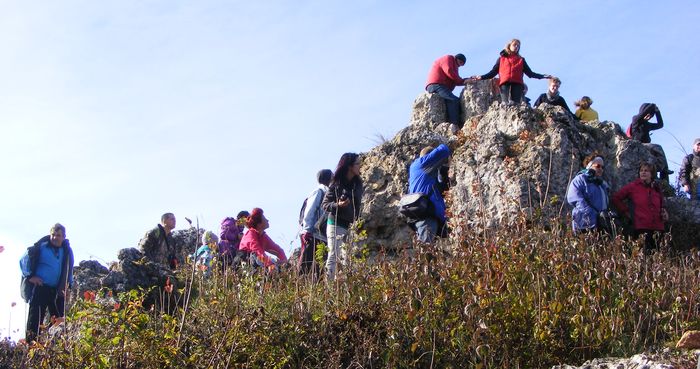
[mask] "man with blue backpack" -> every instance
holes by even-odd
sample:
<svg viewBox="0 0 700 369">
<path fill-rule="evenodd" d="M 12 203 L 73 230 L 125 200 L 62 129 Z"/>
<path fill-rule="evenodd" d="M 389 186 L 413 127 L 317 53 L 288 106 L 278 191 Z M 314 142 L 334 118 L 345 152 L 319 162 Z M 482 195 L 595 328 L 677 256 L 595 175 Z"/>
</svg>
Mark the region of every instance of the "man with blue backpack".
<svg viewBox="0 0 700 369">
<path fill-rule="evenodd" d="M 322 209 L 321 204 L 324 197 L 327 191 L 333 174 L 330 169 L 322 169 L 317 174 L 318 185 L 305 200 L 300 211 L 299 221 L 301 228 L 301 250 L 298 262 L 299 274 L 307 274 L 312 272 L 314 277 L 318 276 L 321 268 L 315 260 L 316 248 L 318 244 L 327 242 L 326 233 L 327 213 Z"/>
</svg>

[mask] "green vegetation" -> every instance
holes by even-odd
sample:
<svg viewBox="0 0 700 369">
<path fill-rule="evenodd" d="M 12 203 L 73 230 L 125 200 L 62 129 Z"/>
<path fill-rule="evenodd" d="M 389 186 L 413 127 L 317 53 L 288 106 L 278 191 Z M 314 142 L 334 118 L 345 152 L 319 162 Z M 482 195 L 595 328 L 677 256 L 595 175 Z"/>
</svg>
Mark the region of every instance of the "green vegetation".
<svg viewBox="0 0 700 369">
<path fill-rule="evenodd" d="M 0 351 L 0 366 L 43 368 L 426 368 L 546 368 L 561 362 L 579 364 L 590 357 L 627 356 L 674 342 L 685 330 L 699 327 L 700 255 L 697 250 L 678 252 L 666 248 L 648 258 L 639 252 L 638 245 L 621 239 L 610 241 L 595 236 L 575 237 L 558 228 L 522 227 L 501 230 L 488 237 L 475 233 L 463 235 L 460 244 L 427 246 L 388 259 L 380 255 L 370 260 L 353 260 L 333 284 L 313 283 L 288 271 L 265 275 L 244 270 L 226 276 L 215 272 L 209 280 L 183 271 L 180 278 L 187 281 L 186 288 L 169 292 L 162 288 L 162 307 L 145 310 L 141 304 L 144 293 L 136 291 L 121 294 L 112 301 L 105 290 L 77 301 L 67 317 L 65 334 L 28 348 L 4 345 Z M 171 300 L 178 308 L 167 307 Z"/>
</svg>

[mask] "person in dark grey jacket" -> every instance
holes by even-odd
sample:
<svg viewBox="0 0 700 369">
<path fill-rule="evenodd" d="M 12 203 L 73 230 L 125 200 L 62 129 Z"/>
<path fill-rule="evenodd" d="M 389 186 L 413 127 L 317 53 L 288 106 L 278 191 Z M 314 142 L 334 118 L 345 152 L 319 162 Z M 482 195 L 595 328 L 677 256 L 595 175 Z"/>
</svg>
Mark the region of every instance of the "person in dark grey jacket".
<svg viewBox="0 0 700 369">
<path fill-rule="evenodd" d="M 361 206 L 361 200 L 363 192 L 363 186 L 360 176 L 360 159 L 358 154 L 352 153 L 346 153 L 341 156 L 328 190 L 323 199 L 322 208 L 328 212 L 328 220 L 326 234 L 328 242 L 329 253 L 326 263 L 326 274 L 329 281 L 334 280 L 338 258 L 343 262 L 347 252 L 345 243 L 350 225 L 359 217 Z"/>
</svg>

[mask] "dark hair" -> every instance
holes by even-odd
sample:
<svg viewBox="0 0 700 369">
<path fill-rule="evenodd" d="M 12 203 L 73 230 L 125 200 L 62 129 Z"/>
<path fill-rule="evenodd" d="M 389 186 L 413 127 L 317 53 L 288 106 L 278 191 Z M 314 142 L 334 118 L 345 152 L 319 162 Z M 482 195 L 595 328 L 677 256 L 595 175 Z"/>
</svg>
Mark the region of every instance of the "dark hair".
<svg viewBox="0 0 700 369">
<path fill-rule="evenodd" d="M 236 219 L 241 219 L 242 217 L 246 217 L 246 218 L 250 216 L 250 213 L 244 209 L 237 214 Z"/>
<path fill-rule="evenodd" d="M 321 169 L 317 174 L 317 179 L 319 184 L 322 184 L 328 186 L 330 183 L 333 173 L 330 169 Z"/>
<path fill-rule="evenodd" d="M 251 213 L 248 217 L 248 219 L 246 225 L 249 229 L 252 229 L 262 222 L 263 216 L 263 210 L 260 208 L 254 208 L 251 212 Z"/>
<path fill-rule="evenodd" d="M 463 54 L 459 53 L 455 55 L 455 59 L 461 61 L 462 63 L 466 63 L 466 58 Z"/>
<path fill-rule="evenodd" d="M 56 223 L 56 224 L 52 226 L 49 233 L 52 235 L 60 231 L 61 232 L 62 232 L 64 236 L 66 235 L 66 231 L 64 226 L 59 223 Z"/>
<path fill-rule="evenodd" d="M 164 213 L 161 217 L 161 223 L 165 222 L 168 219 L 174 217 L 174 214 L 172 213 Z"/>
<path fill-rule="evenodd" d="M 350 168 L 355 162 L 359 157 L 359 155 L 355 153 L 344 153 L 339 160 L 332 179 L 331 183 L 347 184 L 347 174 Z"/>
</svg>

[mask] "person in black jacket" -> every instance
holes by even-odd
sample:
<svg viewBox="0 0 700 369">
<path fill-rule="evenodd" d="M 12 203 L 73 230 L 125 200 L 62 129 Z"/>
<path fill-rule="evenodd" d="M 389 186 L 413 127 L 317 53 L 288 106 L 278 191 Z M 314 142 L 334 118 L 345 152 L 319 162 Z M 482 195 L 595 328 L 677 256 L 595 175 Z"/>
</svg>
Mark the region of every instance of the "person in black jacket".
<svg viewBox="0 0 700 369">
<path fill-rule="evenodd" d="M 341 156 L 332 178 L 329 189 L 326 193 L 322 202 L 322 209 L 328 212 L 328 220 L 326 234 L 328 242 L 329 253 L 326 263 L 326 275 L 328 281 L 332 281 L 335 276 L 337 262 L 339 257 L 342 264 L 346 260 L 346 239 L 350 225 L 359 217 L 363 187 L 360 175 L 360 159 L 358 154 L 352 153 L 346 153 Z"/>
<path fill-rule="evenodd" d="M 559 89 L 561 85 L 561 80 L 556 77 L 552 77 L 549 81 L 549 85 L 547 93 L 542 93 L 536 100 L 533 106 L 537 108 L 540 104 L 545 103 L 552 105 L 559 106 L 563 108 L 568 112 L 570 116 L 576 119 L 574 113 L 570 109 L 567 104 L 565 100 L 559 93 Z"/>
<path fill-rule="evenodd" d="M 663 148 L 659 145 L 655 144 L 651 144 L 650 133 L 653 130 L 657 130 L 664 127 L 664 123 L 658 106 L 653 103 L 643 103 L 640 107 L 638 114 L 633 116 L 632 120 L 627 133 L 631 139 L 639 141 L 647 146 L 654 156 L 655 164 L 656 168 L 662 168 L 659 172 L 659 176 L 661 180 L 668 181 L 669 174 L 675 173 L 668 169 L 668 165 Z M 655 124 L 649 121 L 655 116 L 657 121 Z"/>
<path fill-rule="evenodd" d="M 36 339 L 41 324 L 44 320 L 47 308 L 51 315 L 59 321 L 63 319 L 65 311 L 65 302 L 66 290 L 72 285 L 74 260 L 72 250 L 66 237 L 65 227 L 57 223 L 50 230 L 50 234 L 42 238 L 29 248 L 20 261 L 20 266 L 22 273 L 22 296 L 29 304 L 29 310 L 26 328 L 26 341 L 30 342 Z"/>
</svg>

